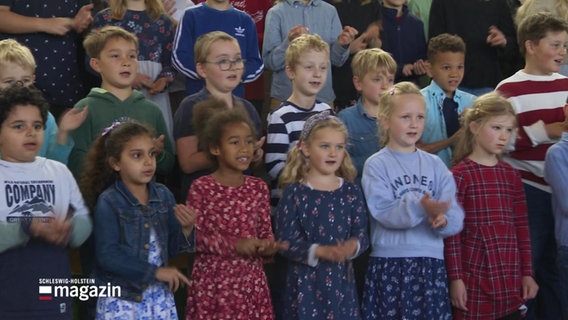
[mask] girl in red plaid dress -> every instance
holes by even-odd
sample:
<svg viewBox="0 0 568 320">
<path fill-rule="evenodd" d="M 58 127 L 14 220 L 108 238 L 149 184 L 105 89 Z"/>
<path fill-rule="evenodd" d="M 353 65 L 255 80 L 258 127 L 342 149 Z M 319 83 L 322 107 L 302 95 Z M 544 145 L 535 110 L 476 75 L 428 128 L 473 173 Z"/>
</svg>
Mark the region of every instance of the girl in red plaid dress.
<svg viewBox="0 0 568 320">
<path fill-rule="evenodd" d="M 445 257 L 450 285 L 450 293 L 455 319 L 521 319 L 524 301 L 535 297 L 538 287 L 532 276 L 531 253 L 525 198 L 521 180 L 519 173 L 499 157 L 508 144 L 517 124 L 514 111 L 510 103 L 496 93 L 489 93 L 478 98 L 466 114 L 463 128 L 464 132 L 454 154 L 454 160 L 457 164 L 452 171 L 456 180 L 458 201 L 462 204 L 465 214 L 464 227 L 461 233 L 445 239 Z"/>
</svg>

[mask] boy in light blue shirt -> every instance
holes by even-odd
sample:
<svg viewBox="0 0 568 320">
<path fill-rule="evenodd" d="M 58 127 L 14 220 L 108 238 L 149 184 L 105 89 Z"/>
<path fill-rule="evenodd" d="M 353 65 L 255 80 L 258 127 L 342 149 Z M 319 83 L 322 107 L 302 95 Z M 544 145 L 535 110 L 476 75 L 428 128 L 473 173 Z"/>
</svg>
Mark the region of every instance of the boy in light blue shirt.
<svg viewBox="0 0 568 320">
<path fill-rule="evenodd" d="M 428 73 L 432 79 L 431 84 L 420 91 L 426 99 L 426 121 L 422 137 L 417 146 L 426 152 L 437 154 L 447 166 L 451 168 L 452 147 L 462 133 L 459 117 L 464 110 L 472 105 L 476 96 L 458 89 L 464 75 L 464 68 L 466 48 L 464 41 L 458 36 L 444 33 L 430 39 L 428 47 L 428 58 L 430 65 Z"/>
<path fill-rule="evenodd" d="M 557 173 L 564 172 L 568 166 L 568 128 L 565 127 L 563 134 L 562 132 L 561 140 L 552 146 L 547 150 L 544 167 L 544 177 L 546 181 L 550 186 L 552 190 L 552 204 L 555 226 L 555 235 L 557 246 L 557 255 L 556 262 L 560 278 L 561 292 L 561 303 L 564 314 L 568 314 L 568 199 L 566 196 L 568 193 L 568 179 L 563 175 Z M 563 110 L 566 118 L 568 119 L 568 98 Z"/>
<path fill-rule="evenodd" d="M 379 108 L 379 98 L 381 94 L 393 86 L 397 67 L 396 62 L 388 52 L 377 48 L 360 50 L 354 57 L 351 64 L 353 72 L 353 83 L 360 96 L 356 104 L 341 111 L 338 116 L 345 124 L 348 130 L 349 136 L 349 143 L 347 147 L 348 152 L 357 170 L 357 176 L 355 182 L 360 185 L 362 176 L 363 166 L 367 158 L 369 157 L 380 149 L 379 137 L 377 123 L 377 115 Z"/>
</svg>

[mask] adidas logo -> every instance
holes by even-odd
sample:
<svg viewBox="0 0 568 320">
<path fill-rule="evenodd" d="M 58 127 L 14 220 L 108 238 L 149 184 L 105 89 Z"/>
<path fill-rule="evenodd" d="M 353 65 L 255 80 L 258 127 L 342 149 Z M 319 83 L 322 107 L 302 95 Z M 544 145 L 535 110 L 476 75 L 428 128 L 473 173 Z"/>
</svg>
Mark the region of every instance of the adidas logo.
<svg viewBox="0 0 568 320">
<path fill-rule="evenodd" d="M 244 31 L 245 33 L 245 29 L 239 26 L 235 28 L 235 36 L 245 37 L 243 36 L 245 36 Z"/>
</svg>

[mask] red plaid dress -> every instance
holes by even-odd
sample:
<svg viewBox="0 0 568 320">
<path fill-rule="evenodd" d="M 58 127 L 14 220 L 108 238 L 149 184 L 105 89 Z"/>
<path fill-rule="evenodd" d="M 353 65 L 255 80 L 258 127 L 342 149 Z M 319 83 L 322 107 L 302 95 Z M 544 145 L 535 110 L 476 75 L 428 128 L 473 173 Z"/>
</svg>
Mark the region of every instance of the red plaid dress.
<svg viewBox="0 0 568 320">
<path fill-rule="evenodd" d="M 531 252 L 526 205 L 523 187 L 519 173 L 506 163 L 501 161 L 495 166 L 491 167 L 480 165 L 466 158 L 452 169 L 456 182 L 458 203 L 462 204 L 465 213 L 464 230 L 457 235 L 445 239 L 445 257 L 449 281 L 460 279 L 464 281 L 467 292 L 467 304 L 468 312 L 454 309 L 454 319 L 496 319 L 515 312 L 523 302 L 521 295 L 521 276 L 532 276 Z"/>
</svg>

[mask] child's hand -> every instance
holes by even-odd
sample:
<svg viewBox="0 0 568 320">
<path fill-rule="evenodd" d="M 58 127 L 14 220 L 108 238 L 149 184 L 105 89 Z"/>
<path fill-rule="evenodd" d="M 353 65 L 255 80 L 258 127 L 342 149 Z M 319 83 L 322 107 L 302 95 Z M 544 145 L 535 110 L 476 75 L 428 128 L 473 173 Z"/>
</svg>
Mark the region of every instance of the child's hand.
<svg viewBox="0 0 568 320">
<path fill-rule="evenodd" d="M 468 311 L 466 306 L 467 302 L 467 294 L 465 285 L 463 280 L 460 279 L 451 281 L 450 286 L 450 294 L 452 306 L 456 308 L 464 311 Z"/>
<path fill-rule="evenodd" d="M 428 193 L 421 198 L 420 203 L 425 211 L 427 212 L 429 216 L 434 218 L 438 216 L 446 213 L 450 206 L 450 201 L 439 201 L 431 198 Z"/>
<path fill-rule="evenodd" d="M 169 83 L 173 81 L 173 79 L 163 77 L 158 79 L 148 88 L 148 93 L 152 95 L 160 93 L 164 91 Z"/>
<path fill-rule="evenodd" d="M 339 240 L 337 246 L 339 250 L 342 260 L 342 261 L 346 260 L 355 255 L 357 248 L 358 239 L 349 239 L 348 241 L 343 242 L 343 241 L 339 242 Z"/>
<path fill-rule="evenodd" d="M 240 256 L 251 257 L 256 256 L 257 254 L 258 249 L 262 246 L 262 240 L 260 240 L 254 237 L 250 237 L 252 238 L 241 238 L 237 240 L 236 247 L 237 254 L 242 255 Z"/>
<path fill-rule="evenodd" d="M 154 139 L 154 141 L 156 149 L 156 155 L 157 157 L 163 152 L 164 148 L 164 143 L 165 137 L 162 133 L 161 135 Z"/>
<path fill-rule="evenodd" d="M 297 25 L 289 30 L 288 37 L 288 41 L 290 42 L 296 38 L 303 34 L 308 34 L 308 29 L 300 24 Z"/>
<path fill-rule="evenodd" d="M 441 214 L 443 215 L 434 216 L 436 217 L 430 216 L 428 219 L 428 221 L 433 229 L 442 228 L 446 226 L 447 224 L 447 218 L 445 214 Z"/>
<path fill-rule="evenodd" d="M 59 131 L 69 132 L 74 130 L 82 124 L 86 118 L 88 113 L 88 106 L 83 107 L 85 108 L 80 109 L 76 108 L 72 108 L 65 112 L 61 118 L 59 125 Z"/>
<path fill-rule="evenodd" d="M 170 290 L 174 292 L 177 291 L 181 284 L 189 285 L 189 281 L 185 275 L 175 268 L 171 267 L 159 267 L 156 272 L 155 276 L 158 281 L 167 283 Z"/>
<path fill-rule="evenodd" d="M 489 27 L 488 34 L 486 41 L 490 46 L 495 47 L 505 47 L 507 43 L 507 39 L 506 38 L 502 31 L 495 26 L 493 25 Z"/>
<path fill-rule="evenodd" d="M 63 36 L 67 34 L 74 26 L 74 20 L 70 18 L 57 17 L 55 18 L 49 18 L 45 20 L 44 27 L 44 32 L 54 35 Z"/>
<path fill-rule="evenodd" d="M 52 219 L 47 222 L 42 222 L 37 219 L 32 219 L 30 226 L 30 233 L 35 237 L 42 239 L 47 242 L 60 246 L 66 246 L 69 240 L 70 235 L 71 231 L 71 222 L 67 220 L 63 221 Z"/>
<path fill-rule="evenodd" d="M 267 137 L 263 136 L 254 144 L 254 152 L 252 162 L 255 163 L 263 159 L 264 152 L 262 148 L 263 144 L 264 145 L 266 138 Z"/>
<path fill-rule="evenodd" d="M 141 73 L 137 73 L 133 82 L 132 85 L 133 88 L 139 90 L 145 88 L 149 88 L 152 86 L 152 82 L 149 76 Z"/>
<path fill-rule="evenodd" d="M 535 298 L 536 295 L 539 289 L 539 287 L 535 281 L 531 276 L 523 276 L 522 279 L 522 299 L 527 300 Z"/>
<path fill-rule="evenodd" d="M 337 39 L 339 44 L 344 47 L 348 46 L 354 40 L 358 33 L 358 31 L 354 28 L 350 26 L 345 26 L 340 34 Z"/>
<path fill-rule="evenodd" d="M 176 204 L 174 207 L 174 213 L 182 228 L 184 235 L 188 237 L 192 230 L 195 224 L 196 214 L 194 209 L 186 205 L 180 204 Z"/>
<path fill-rule="evenodd" d="M 277 253 L 278 251 L 283 250 L 287 250 L 289 246 L 290 245 L 286 242 L 277 241 L 265 239 L 261 239 L 260 242 L 260 246 L 258 246 L 257 250 L 257 254 L 260 256 L 264 256 L 266 257 L 271 256 Z"/>
</svg>

